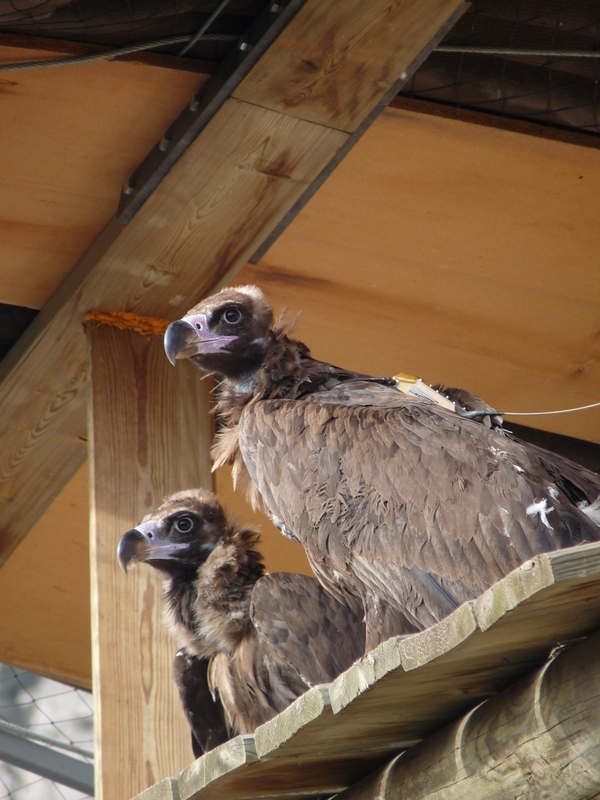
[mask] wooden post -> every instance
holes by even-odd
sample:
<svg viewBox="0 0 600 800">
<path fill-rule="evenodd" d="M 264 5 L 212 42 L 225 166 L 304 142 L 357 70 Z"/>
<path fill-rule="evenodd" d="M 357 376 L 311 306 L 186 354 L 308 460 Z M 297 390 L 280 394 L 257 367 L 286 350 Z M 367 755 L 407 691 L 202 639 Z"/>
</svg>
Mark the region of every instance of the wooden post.
<svg viewBox="0 0 600 800">
<path fill-rule="evenodd" d="M 161 624 L 161 581 L 156 572 L 143 563 L 126 576 L 121 572 L 115 556 L 119 537 L 159 504 L 164 495 L 174 491 L 197 486 L 211 487 L 209 450 L 211 438 L 208 389 L 196 369 L 181 365 L 174 369 L 165 358 L 161 336 L 144 337 L 136 332 L 92 324 L 88 326 L 90 503 L 92 640 L 92 664 L 95 705 L 96 771 L 96 800 L 127 800 L 162 778 L 175 774 L 193 759 L 189 732 L 171 676 L 171 665 L 177 646 Z"/>
<path fill-rule="evenodd" d="M 528 800 L 550 797 L 554 800 L 582 800 L 600 795 L 600 632 L 562 653 L 529 676 L 473 710 L 460 719 L 393 760 L 388 766 L 369 776 L 339 796 L 339 800 L 474 800 L 502 800 L 513 797 Z"/>
</svg>

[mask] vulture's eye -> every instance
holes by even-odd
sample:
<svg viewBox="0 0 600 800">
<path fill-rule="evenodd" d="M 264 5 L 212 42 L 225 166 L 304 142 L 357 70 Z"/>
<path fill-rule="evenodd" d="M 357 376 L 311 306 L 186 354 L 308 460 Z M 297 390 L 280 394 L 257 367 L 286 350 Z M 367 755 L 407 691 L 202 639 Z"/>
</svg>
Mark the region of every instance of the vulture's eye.
<svg viewBox="0 0 600 800">
<path fill-rule="evenodd" d="M 193 521 L 189 516 L 184 516 L 177 519 L 175 523 L 175 527 L 179 532 L 183 533 L 187 533 L 192 529 L 193 525 Z"/>
<path fill-rule="evenodd" d="M 230 307 L 225 310 L 223 314 L 223 318 L 227 323 L 234 324 L 239 322 L 242 318 L 242 313 L 240 309 L 236 307 Z"/>
</svg>

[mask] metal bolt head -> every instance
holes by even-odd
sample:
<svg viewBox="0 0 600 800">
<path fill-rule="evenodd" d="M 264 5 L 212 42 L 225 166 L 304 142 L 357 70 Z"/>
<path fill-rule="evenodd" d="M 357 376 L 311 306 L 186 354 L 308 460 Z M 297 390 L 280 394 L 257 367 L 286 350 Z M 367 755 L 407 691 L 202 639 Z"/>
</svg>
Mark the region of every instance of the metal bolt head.
<svg viewBox="0 0 600 800">
<path fill-rule="evenodd" d="M 123 194 L 128 196 L 133 194 L 134 190 L 134 186 L 132 180 L 128 179 L 125 183 L 122 190 Z"/>
<path fill-rule="evenodd" d="M 171 143 L 171 141 L 169 137 L 163 136 L 160 141 L 159 145 L 159 149 L 162 153 L 163 152 L 167 151 Z"/>
<path fill-rule="evenodd" d="M 190 102 L 189 106 L 189 110 L 193 113 L 196 113 L 199 109 L 200 105 L 200 101 L 196 98 L 195 98 Z"/>
<path fill-rule="evenodd" d="M 242 51 L 246 50 L 248 46 L 248 43 L 245 41 L 241 41 L 239 45 L 239 49 Z"/>
</svg>

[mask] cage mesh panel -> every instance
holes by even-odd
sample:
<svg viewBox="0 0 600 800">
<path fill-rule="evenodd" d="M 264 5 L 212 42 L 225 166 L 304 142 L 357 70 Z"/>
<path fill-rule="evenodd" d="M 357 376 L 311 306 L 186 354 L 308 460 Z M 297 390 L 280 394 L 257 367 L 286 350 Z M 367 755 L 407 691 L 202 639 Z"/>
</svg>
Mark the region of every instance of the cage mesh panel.
<svg viewBox="0 0 600 800">
<path fill-rule="evenodd" d="M 143 41 L 150 41 L 175 35 L 194 34 L 208 18 L 218 5 L 218 0 L 74 0 L 34 0 L 30 2 L 17 3 L 12 0 L 0 0 L 0 32 L 37 36 L 117 47 Z M 264 0 L 232 0 L 209 28 L 211 33 L 242 34 L 266 4 Z M 220 61 L 230 46 L 231 42 L 198 42 L 188 54 L 198 58 Z M 177 53 L 182 47 L 178 44 L 160 50 L 165 53 Z"/>
<path fill-rule="evenodd" d="M 600 136 L 600 58 L 574 58 L 434 52 L 402 90 L 401 95 L 485 112 L 534 121 L 555 127 L 570 128 Z M 587 51 L 598 51 L 600 47 L 600 4 L 595 0 L 573 2 L 546 0 L 474 0 L 471 6 L 444 40 L 443 44 L 478 46 Z"/>
<path fill-rule="evenodd" d="M 91 694 L 86 692 L 23 670 L 0 664 L 0 720 L 18 725 L 31 731 L 48 736 L 60 742 L 75 745 L 89 751 L 93 751 L 93 703 Z M 81 800 L 90 796 L 0 761 L 0 800 Z M 67 756 L 80 759 L 88 763 L 93 763 L 90 759 L 68 751 Z"/>
</svg>

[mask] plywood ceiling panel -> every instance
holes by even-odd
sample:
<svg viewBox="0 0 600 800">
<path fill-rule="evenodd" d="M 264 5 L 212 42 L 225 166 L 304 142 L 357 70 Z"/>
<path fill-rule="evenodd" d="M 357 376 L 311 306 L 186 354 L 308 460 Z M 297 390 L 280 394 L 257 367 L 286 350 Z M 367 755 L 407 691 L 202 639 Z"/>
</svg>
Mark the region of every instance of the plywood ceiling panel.
<svg viewBox="0 0 600 800">
<path fill-rule="evenodd" d="M 89 575 L 88 504 L 87 468 L 83 467 L 68 484 L 0 571 L 0 662 L 8 663 L 86 688 L 91 688 L 90 580 Z"/>
<path fill-rule="evenodd" d="M 1 75 L 2 119 L 0 126 L 0 161 L 3 179 L 0 188 L 0 236 L 2 256 L 0 275 L 0 301 L 39 309 L 115 213 L 123 184 L 206 80 L 206 74 L 129 60 L 112 60 L 62 67 L 6 72 Z M 0 38 L 0 64 L 58 57 L 55 51 L 2 45 Z"/>
</svg>

